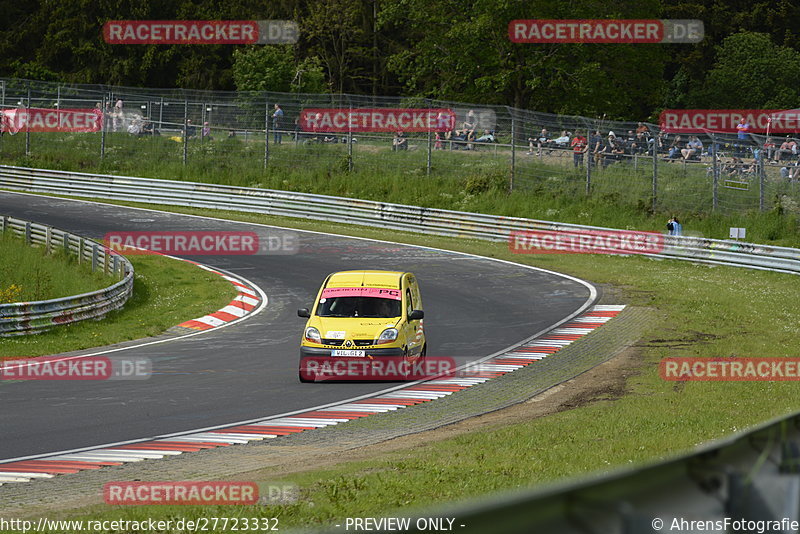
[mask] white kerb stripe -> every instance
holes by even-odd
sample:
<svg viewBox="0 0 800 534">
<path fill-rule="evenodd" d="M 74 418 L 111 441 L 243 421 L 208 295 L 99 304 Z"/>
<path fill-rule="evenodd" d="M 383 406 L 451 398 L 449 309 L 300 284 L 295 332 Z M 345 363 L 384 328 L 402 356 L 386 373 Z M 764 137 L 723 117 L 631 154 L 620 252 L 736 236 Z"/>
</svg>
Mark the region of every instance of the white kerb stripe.
<svg viewBox="0 0 800 534">
<path fill-rule="evenodd" d="M 622 310 L 627 306 L 623 305 L 597 305 L 592 308 L 592 311 L 620 311 Z"/>
<path fill-rule="evenodd" d="M 226 323 L 224 321 L 215 317 L 207 316 L 199 318 L 193 320 L 196 321 L 207 324 L 213 327 L 219 326 Z"/>
<path fill-rule="evenodd" d="M 223 308 L 217 311 L 225 312 L 238 317 L 242 317 L 248 313 L 248 311 L 242 308 L 231 305 L 228 305 Z"/>
<path fill-rule="evenodd" d="M 251 297 L 245 294 L 240 294 L 232 300 L 242 302 L 246 304 L 253 305 L 257 305 L 259 302 L 259 300 Z"/>
</svg>

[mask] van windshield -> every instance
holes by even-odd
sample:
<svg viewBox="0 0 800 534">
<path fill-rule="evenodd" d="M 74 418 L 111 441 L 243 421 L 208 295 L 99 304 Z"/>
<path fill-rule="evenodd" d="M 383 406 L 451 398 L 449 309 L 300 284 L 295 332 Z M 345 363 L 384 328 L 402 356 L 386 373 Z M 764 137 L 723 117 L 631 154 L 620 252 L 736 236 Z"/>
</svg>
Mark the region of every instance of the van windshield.
<svg viewBox="0 0 800 534">
<path fill-rule="evenodd" d="M 392 318 L 399 317 L 401 313 L 401 300 L 371 297 L 333 297 L 333 298 L 321 298 L 319 304 L 316 314 L 321 317 L 355 317 L 378 318 Z"/>
</svg>

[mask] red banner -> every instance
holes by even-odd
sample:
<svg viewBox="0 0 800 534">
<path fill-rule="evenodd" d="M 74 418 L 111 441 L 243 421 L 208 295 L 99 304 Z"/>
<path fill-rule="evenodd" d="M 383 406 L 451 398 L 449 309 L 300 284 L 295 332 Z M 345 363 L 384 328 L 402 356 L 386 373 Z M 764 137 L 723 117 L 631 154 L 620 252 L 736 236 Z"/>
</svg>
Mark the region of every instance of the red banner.
<svg viewBox="0 0 800 534">
<path fill-rule="evenodd" d="M 94 109 L 68 109 L 18 108 L 3 110 L 2 130 L 13 134 L 19 131 L 44 132 L 97 132 L 102 130 L 103 116 L 101 111 Z"/>
<path fill-rule="evenodd" d="M 303 110 L 300 114 L 300 125 L 303 130 L 309 132 L 420 132 L 437 131 L 442 132 L 454 129 L 456 121 L 456 113 L 450 109 L 378 108 L 316 108 Z"/>
<path fill-rule="evenodd" d="M 740 122 L 743 118 L 748 126 L 746 132 L 759 132 L 789 133 L 800 132 L 800 110 L 717 110 L 690 109 L 686 110 L 662 110 L 659 121 L 661 130 L 670 133 L 695 133 L 704 132 L 737 133 Z"/>
</svg>

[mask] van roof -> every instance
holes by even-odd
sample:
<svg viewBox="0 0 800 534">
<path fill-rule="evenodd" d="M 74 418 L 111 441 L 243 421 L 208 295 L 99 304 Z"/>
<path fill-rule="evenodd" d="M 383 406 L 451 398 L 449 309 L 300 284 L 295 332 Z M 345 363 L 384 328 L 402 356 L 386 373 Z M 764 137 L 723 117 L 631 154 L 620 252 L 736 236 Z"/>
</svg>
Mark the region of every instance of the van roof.
<svg viewBox="0 0 800 534">
<path fill-rule="evenodd" d="M 338 287 L 369 287 L 390 288 L 395 289 L 401 287 L 400 280 L 405 273 L 397 271 L 365 270 L 357 271 L 344 271 L 335 273 L 330 276 L 326 285 L 327 288 Z"/>
</svg>

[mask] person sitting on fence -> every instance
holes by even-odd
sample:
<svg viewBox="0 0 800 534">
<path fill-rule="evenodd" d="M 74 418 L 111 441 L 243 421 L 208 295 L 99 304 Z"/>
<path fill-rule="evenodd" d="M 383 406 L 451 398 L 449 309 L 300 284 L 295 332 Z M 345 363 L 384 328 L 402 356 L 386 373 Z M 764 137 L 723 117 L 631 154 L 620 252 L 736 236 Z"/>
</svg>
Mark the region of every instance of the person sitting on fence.
<svg viewBox="0 0 800 534">
<path fill-rule="evenodd" d="M 677 159 L 681 154 L 681 136 L 679 135 L 674 139 L 669 148 L 667 159 Z"/>
<path fill-rule="evenodd" d="M 402 131 L 398 131 L 392 141 L 392 151 L 407 150 L 408 148 L 408 141 L 403 132 Z"/>
<path fill-rule="evenodd" d="M 763 145 L 763 153 L 765 154 L 767 161 L 775 161 L 775 158 L 777 151 L 776 145 L 772 137 L 767 137 Z"/>
<path fill-rule="evenodd" d="M 470 110 L 467 114 L 462 128 L 466 133 L 468 139 L 473 138 L 477 124 L 477 120 L 474 111 Z"/>
<path fill-rule="evenodd" d="M 487 130 L 485 129 L 482 136 L 478 137 L 475 141 L 478 143 L 492 143 L 496 141 L 495 135 L 494 131 Z"/>
<path fill-rule="evenodd" d="M 622 161 L 624 158 L 626 153 L 624 140 L 618 137 L 611 132 L 609 132 L 608 141 L 608 146 L 606 160 L 607 165 L 617 161 Z"/>
<path fill-rule="evenodd" d="M 633 155 L 639 154 L 643 154 L 647 151 L 650 144 L 647 137 L 646 132 L 640 132 L 635 135 L 633 142 L 630 145 L 630 154 Z"/>
<path fill-rule="evenodd" d="M 562 131 L 561 136 L 552 140 L 552 144 L 555 148 L 564 149 L 569 148 L 570 138 L 570 133 L 566 131 Z"/>
<path fill-rule="evenodd" d="M 787 160 L 793 159 L 797 152 L 797 144 L 795 140 L 787 136 L 785 140 L 781 145 L 779 149 L 776 154 L 776 161 Z"/>
<path fill-rule="evenodd" d="M 699 157 L 702 153 L 703 145 L 697 136 L 691 136 L 689 141 L 684 149 L 681 149 L 681 154 L 684 160 L 697 159 L 699 160 Z"/>
<path fill-rule="evenodd" d="M 468 140 L 468 130 L 454 130 L 452 133 L 450 138 L 452 142 L 450 147 L 454 150 L 458 150 L 461 146 L 465 145 Z M 468 149 L 465 146 L 464 149 Z"/>
</svg>

